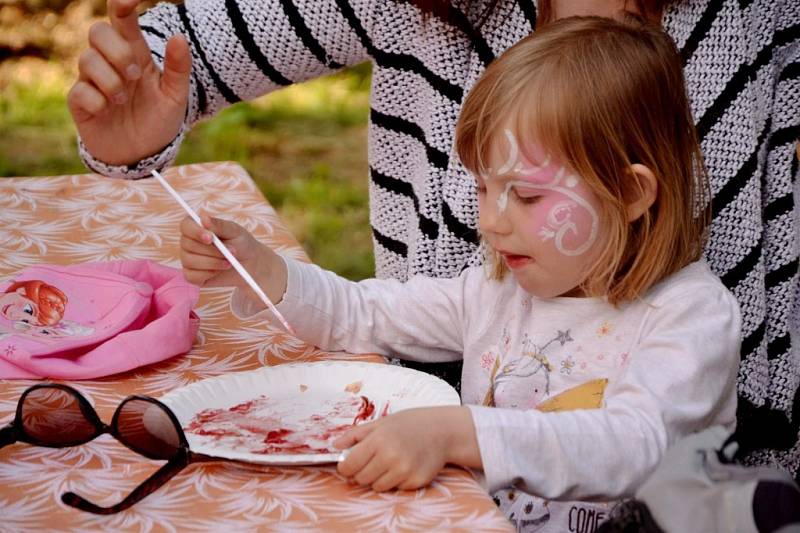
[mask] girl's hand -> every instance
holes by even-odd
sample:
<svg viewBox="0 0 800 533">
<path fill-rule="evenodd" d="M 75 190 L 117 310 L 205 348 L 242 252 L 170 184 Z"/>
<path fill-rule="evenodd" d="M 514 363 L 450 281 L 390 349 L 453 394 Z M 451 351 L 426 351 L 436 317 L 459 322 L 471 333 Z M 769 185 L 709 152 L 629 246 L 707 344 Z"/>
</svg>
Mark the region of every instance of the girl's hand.
<svg viewBox="0 0 800 533">
<path fill-rule="evenodd" d="M 180 226 L 180 258 L 184 275 L 189 282 L 202 287 L 236 287 L 244 291 L 253 300 L 260 303 L 260 299 L 252 290 L 247 283 L 225 258 L 212 242 L 212 234 L 216 235 L 249 273 L 274 304 L 281 300 L 286 289 L 287 277 L 286 267 L 283 261 L 272 249 L 256 240 L 245 228 L 231 221 L 215 218 L 203 214 L 199 216 L 204 227 L 199 226 L 188 216 L 183 219 Z"/>
<path fill-rule="evenodd" d="M 456 406 L 406 409 L 376 421 L 356 426 L 333 443 L 339 449 L 351 448 L 347 456 L 338 466 L 338 472 L 363 486 L 369 485 L 377 492 L 398 488 L 404 490 L 417 489 L 430 483 L 448 462 L 470 467 L 481 467 L 480 456 L 471 415 L 466 407 Z"/>
<path fill-rule="evenodd" d="M 153 61 L 149 48 L 140 30 L 136 8 L 140 0 L 108 0 L 107 11 L 111 22 L 96 22 L 89 30 L 89 46 L 79 58 L 79 75 L 68 96 L 68 106 L 82 140 L 91 154 L 107 164 L 120 165 L 133 163 L 159 152 L 175 138 L 181 128 L 187 106 L 191 65 L 189 45 L 183 36 L 173 36 L 167 43 L 163 74 Z"/>
</svg>

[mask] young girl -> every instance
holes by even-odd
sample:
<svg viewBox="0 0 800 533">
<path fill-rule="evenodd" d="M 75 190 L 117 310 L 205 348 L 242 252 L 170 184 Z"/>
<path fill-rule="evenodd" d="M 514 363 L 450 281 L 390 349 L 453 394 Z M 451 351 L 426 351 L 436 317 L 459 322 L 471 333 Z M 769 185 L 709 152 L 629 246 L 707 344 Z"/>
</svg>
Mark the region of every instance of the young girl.
<svg viewBox="0 0 800 533">
<path fill-rule="evenodd" d="M 187 218 L 182 225 L 182 260 L 187 279 L 200 285 L 235 285 L 232 307 L 243 316 L 264 308 L 210 243 L 212 231 L 229 244 L 303 339 L 326 350 L 380 353 L 420 361 L 442 362 L 463 359 L 462 406 L 407 410 L 353 429 L 336 444 L 350 450 L 338 471 L 377 490 L 418 488 L 430 482 L 447 462 L 478 470 L 488 490 L 520 529 L 591 532 L 611 510 L 608 502 L 631 495 L 675 439 L 714 424 L 734 427 L 740 320 L 736 301 L 700 259 L 708 214 L 708 192 L 683 83 L 680 60 L 669 38 L 656 28 L 595 18 L 558 21 L 515 45 L 489 66 L 464 102 L 455 146 L 464 165 L 478 182 L 479 229 L 489 254 L 486 267 L 467 268 L 457 279 L 413 278 L 406 283 L 390 280 L 350 282 L 320 268 L 278 256 L 235 223 L 204 217 L 202 229 Z"/>
</svg>

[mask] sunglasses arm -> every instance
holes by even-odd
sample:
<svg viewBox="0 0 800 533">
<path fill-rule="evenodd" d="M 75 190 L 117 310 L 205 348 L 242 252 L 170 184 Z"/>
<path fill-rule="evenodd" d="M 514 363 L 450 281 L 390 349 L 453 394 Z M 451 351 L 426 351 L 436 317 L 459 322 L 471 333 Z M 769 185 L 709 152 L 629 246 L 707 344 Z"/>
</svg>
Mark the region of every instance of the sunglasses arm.
<svg viewBox="0 0 800 533">
<path fill-rule="evenodd" d="M 0 429 L 0 448 L 17 442 L 18 438 L 17 432 L 15 426 L 12 424 L 7 426 Z"/>
<path fill-rule="evenodd" d="M 72 492 L 66 492 L 60 497 L 63 503 L 72 507 L 95 514 L 104 515 L 114 514 L 126 510 L 162 486 L 190 463 L 190 453 L 183 450 L 143 482 L 119 503 L 109 507 L 101 507 Z"/>
</svg>

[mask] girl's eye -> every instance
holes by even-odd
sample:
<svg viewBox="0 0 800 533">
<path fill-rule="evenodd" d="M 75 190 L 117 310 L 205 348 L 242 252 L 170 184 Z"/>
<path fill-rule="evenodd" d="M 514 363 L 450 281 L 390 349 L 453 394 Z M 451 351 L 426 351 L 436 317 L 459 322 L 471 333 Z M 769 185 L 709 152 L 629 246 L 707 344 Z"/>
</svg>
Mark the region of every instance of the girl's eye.
<svg viewBox="0 0 800 533">
<path fill-rule="evenodd" d="M 542 198 L 541 194 L 531 190 L 520 189 L 518 188 L 514 188 L 514 194 L 517 200 L 521 203 L 526 205 L 535 204 Z"/>
<path fill-rule="evenodd" d="M 31 305 L 32 304 L 25 304 L 23 308 L 23 312 L 30 315 L 33 315 L 33 309 Z"/>
</svg>

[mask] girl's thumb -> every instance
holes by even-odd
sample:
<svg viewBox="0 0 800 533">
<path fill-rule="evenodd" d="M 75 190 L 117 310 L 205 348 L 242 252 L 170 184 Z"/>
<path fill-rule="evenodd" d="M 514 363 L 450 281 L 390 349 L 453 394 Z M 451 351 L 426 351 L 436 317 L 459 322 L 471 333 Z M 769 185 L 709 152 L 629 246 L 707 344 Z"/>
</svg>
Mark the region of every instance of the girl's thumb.
<svg viewBox="0 0 800 533">
<path fill-rule="evenodd" d="M 169 40 L 166 47 L 163 69 L 163 73 L 160 81 L 161 89 L 164 93 L 175 101 L 181 103 L 185 103 L 188 99 L 190 73 L 191 71 L 191 56 L 188 43 L 183 35 L 174 35 Z"/>
</svg>

